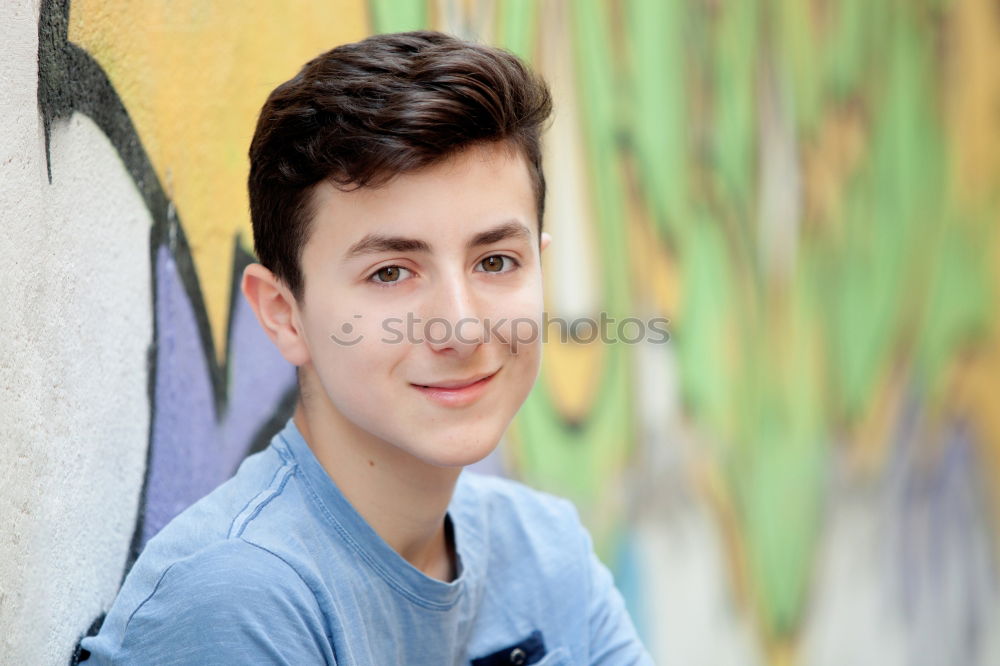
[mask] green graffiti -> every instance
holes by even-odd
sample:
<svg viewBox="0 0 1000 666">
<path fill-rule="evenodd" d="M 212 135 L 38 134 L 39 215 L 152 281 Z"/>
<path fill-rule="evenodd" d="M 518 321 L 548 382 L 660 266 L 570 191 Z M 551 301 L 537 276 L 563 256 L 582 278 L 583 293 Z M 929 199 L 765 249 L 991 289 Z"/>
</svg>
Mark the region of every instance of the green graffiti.
<svg viewBox="0 0 1000 666">
<path fill-rule="evenodd" d="M 373 33 L 385 33 L 409 31 L 427 28 L 427 0 L 369 0 L 369 8 Z"/>
</svg>

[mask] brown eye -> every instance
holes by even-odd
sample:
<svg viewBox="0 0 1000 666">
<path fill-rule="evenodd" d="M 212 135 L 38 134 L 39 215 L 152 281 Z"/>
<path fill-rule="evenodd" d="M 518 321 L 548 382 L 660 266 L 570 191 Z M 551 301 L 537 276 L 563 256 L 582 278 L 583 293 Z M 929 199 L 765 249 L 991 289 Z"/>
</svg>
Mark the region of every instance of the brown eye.
<svg viewBox="0 0 1000 666">
<path fill-rule="evenodd" d="M 500 255 L 493 255 L 486 258 L 480 262 L 480 264 L 485 272 L 499 272 L 503 271 L 504 265 L 504 257 Z"/>
<path fill-rule="evenodd" d="M 390 282 L 398 280 L 399 276 L 399 271 L 398 267 L 392 266 L 382 268 L 378 272 L 379 280 L 386 282 Z"/>
<path fill-rule="evenodd" d="M 400 276 L 400 267 L 396 266 L 387 266 L 376 271 L 375 276 L 378 282 L 395 282 L 399 280 Z"/>
</svg>

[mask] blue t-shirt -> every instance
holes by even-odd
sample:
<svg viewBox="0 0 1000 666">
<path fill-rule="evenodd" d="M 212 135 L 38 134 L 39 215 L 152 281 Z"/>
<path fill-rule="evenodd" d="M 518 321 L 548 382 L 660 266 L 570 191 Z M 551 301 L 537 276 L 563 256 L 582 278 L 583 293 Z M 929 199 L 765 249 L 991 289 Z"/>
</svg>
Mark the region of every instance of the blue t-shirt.
<svg viewBox="0 0 1000 666">
<path fill-rule="evenodd" d="M 234 477 L 179 515 L 147 544 L 125 581 L 97 636 L 85 638 L 80 646 L 91 653 L 88 664 L 326 664 L 379 666 L 434 664 L 650 664 L 607 568 L 594 555 L 590 538 L 571 503 L 513 481 L 462 471 L 445 518 L 455 539 L 458 577 L 450 583 L 429 577 L 401 557 L 366 522 L 341 493 L 290 420 L 266 449 L 245 459 Z"/>
</svg>

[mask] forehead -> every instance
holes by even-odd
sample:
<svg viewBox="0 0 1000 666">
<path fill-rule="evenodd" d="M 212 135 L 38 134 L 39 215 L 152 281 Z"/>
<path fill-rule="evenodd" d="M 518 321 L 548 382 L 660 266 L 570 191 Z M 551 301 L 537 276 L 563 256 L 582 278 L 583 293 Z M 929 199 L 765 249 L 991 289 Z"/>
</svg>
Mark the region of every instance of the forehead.
<svg viewBox="0 0 1000 666">
<path fill-rule="evenodd" d="M 363 238 L 370 235 L 401 236 L 420 239 L 433 246 L 455 242 L 463 244 L 487 228 L 513 221 L 528 228 L 532 240 L 537 242 L 538 226 L 534 188 L 527 162 L 521 153 L 502 144 L 470 148 L 424 169 L 399 175 L 379 187 L 365 187 L 345 191 L 328 182 L 318 184 L 311 195 L 312 223 L 304 254 L 315 244 L 327 252 L 337 249 L 346 253 Z"/>
</svg>

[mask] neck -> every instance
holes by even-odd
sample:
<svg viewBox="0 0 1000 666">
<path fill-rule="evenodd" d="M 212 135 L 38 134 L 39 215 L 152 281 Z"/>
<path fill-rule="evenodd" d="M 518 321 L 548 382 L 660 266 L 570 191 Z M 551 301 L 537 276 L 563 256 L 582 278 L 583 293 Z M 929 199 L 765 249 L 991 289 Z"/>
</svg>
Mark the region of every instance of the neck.
<svg viewBox="0 0 1000 666">
<path fill-rule="evenodd" d="M 461 468 L 449 468 L 430 465 L 406 452 L 359 429 L 328 403 L 325 409 L 314 406 L 306 407 L 300 400 L 293 417 L 300 432 L 319 462 L 354 508 L 384 541 L 412 565 L 429 576 L 448 581 L 455 577 L 454 547 L 445 530 L 445 517 Z"/>
</svg>

